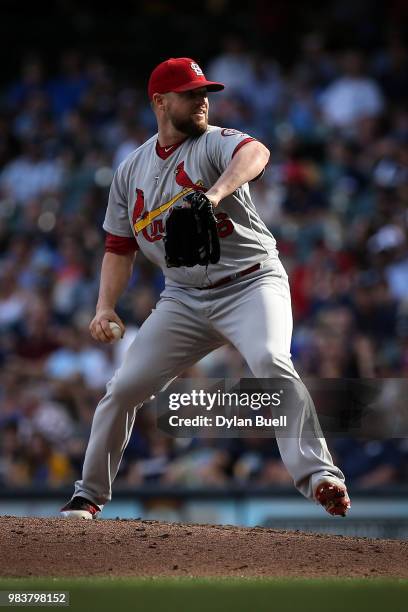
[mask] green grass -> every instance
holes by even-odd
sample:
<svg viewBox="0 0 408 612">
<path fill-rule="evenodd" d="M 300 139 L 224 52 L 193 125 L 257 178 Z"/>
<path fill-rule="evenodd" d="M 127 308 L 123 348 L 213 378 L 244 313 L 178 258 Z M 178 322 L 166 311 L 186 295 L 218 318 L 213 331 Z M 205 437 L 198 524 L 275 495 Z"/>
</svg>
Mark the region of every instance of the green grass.
<svg viewBox="0 0 408 612">
<path fill-rule="evenodd" d="M 366 612 L 402 612 L 408 609 L 408 580 L 356 579 L 262 579 L 240 578 L 176 578 L 104 578 L 56 579 L 44 578 L 22 579 L 0 579 L 0 590 L 46 590 L 70 592 L 71 604 L 67 609 L 71 611 L 124 612 L 130 610 L 137 612 L 287 612 Z"/>
</svg>

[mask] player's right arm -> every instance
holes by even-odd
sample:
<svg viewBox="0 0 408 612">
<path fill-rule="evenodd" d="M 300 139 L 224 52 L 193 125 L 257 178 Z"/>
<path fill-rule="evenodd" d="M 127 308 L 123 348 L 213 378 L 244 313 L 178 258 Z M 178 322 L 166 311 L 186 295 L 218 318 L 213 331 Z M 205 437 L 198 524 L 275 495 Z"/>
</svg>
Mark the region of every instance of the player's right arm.
<svg viewBox="0 0 408 612">
<path fill-rule="evenodd" d="M 123 337 L 125 326 L 115 311 L 117 301 L 125 290 L 130 279 L 138 246 L 129 221 L 126 182 L 123 170 L 125 165 L 121 164 L 115 173 L 110 190 L 108 205 L 103 227 L 106 232 L 105 251 L 101 269 L 100 285 L 95 317 L 91 322 L 89 327 L 91 335 L 95 340 L 106 343 L 111 342 L 114 338 L 109 326 L 110 321 L 116 322 L 120 326 Z"/>
<path fill-rule="evenodd" d="M 95 316 L 91 322 L 89 327 L 92 337 L 96 340 L 105 343 L 113 341 L 114 337 L 109 327 L 109 321 L 115 321 L 121 328 L 123 336 L 125 330 L 125 326 L 115 311 L 116 305 L 118 300 L 126 288 L 130 279 L 132 273 L 136 252 L 132 251 L 122 254 L 106 251 L 102 263 L 99 293 Z"/>
</svg>

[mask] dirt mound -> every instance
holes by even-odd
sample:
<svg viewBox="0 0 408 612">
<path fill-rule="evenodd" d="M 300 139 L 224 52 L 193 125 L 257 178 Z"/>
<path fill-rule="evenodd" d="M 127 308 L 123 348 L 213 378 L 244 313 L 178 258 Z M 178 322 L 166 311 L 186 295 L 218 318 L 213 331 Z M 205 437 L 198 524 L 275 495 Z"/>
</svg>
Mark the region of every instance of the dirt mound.
<svg viewBox="0 0 408 612">
<path fill-rule="evenodd" d="M 408 577 L 408 541 L 381 540 L 274 530 L 269 528 L 178 524 L 138 520 L 78 520 L 5 517 L 0 517 L 0 577 L 50 576 L 231 576 L 352 577 Z"/>
</svg>

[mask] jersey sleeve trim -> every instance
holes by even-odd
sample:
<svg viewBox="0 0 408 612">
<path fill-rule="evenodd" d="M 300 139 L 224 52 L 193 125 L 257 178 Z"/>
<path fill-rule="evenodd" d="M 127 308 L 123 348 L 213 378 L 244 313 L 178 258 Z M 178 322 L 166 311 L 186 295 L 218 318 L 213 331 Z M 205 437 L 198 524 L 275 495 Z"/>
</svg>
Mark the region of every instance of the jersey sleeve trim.
<svg viewBox="0 0 408 612">
<path fill-rule="evenodd" d="M 233 158 L 235 154 L 239 151 L 241 147 L 248 143 L 256 140 L 255 138 L 249 137 L 245 139 L 238 143 L 233 152 L 232 155 L 231 159 Z"/>
<path fill-rule="evenodd" d="M 118 236 L 107 232 L 105 240 L 105 252 L 111 252 L 120 255 L 126 255 L 138 251 L 139 249 L 138 243 L 134 237 L 130 237 Z"/>
</svg>

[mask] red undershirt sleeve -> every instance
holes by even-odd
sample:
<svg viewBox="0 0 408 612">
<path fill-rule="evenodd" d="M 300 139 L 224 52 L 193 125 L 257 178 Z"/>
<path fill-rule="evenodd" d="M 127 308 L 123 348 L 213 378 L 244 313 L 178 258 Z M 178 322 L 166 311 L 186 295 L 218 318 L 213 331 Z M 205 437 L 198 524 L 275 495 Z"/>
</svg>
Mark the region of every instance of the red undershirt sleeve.
<svg viewBox="0 0 408 612">
<path fill-rule="evenodd" d="M 139 250 L 139 247 L 135 238 L 133 237 L 125 237 L 117 236 L 107 232 L 105 242 L 105 252 L 111 252 L 120 255 L 126 255 Z"/>
</svg>

